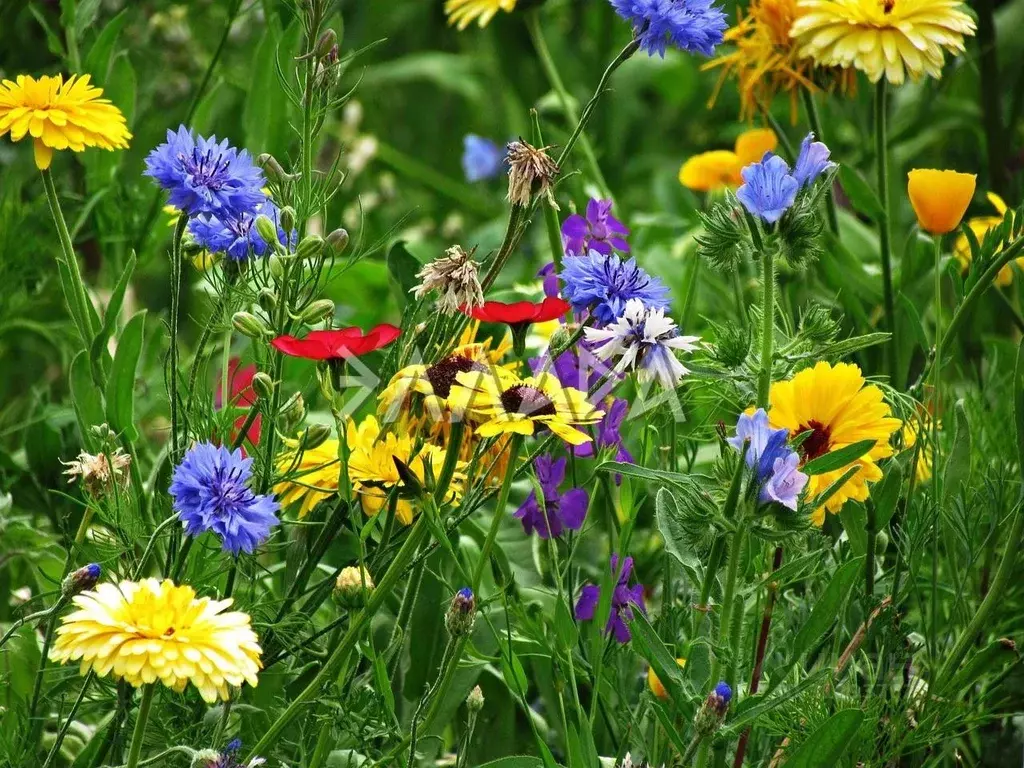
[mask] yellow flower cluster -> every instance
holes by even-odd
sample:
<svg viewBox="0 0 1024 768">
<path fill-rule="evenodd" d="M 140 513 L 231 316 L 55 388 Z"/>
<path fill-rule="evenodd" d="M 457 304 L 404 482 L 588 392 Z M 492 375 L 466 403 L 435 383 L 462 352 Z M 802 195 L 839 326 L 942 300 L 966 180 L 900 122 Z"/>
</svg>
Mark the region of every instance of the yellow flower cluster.
<svg viewBox="0 0 1024 768">
<path fill-rule="evenodd" d="M 769 129 L 752 129 L 741 133 L 736 139 L 733 150 L 714 150 L 695 155 L 684 162 L 679 171 L 679 180 L 682 185 L 695 191 L 704 192 L 714 192 L 729 188 L 737 188 L 743 183 L 741 175 L 742 168 L 751 163 L 760 161 L 766 152 L 775 150 L 778 142 L 775 133 Z"/>
</svg>

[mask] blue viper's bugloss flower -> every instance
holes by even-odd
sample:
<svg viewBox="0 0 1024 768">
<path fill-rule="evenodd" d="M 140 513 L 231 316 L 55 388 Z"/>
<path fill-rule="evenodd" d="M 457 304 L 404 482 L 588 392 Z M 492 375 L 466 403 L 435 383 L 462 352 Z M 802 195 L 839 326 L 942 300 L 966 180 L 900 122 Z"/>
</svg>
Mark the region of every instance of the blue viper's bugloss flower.
<svg viewBox="0 0 1024 768">
<path fill-rule="evenodd" d="M 605 256 L 591 249 L 586 255 L 567 258 L 564 263 L 561 277 L 564 283 L 564 296 L 577 312 L 591 311 L 599 325 L 606 325 L 615 321 L 623 312 L 626 302 L 632 299 L 639 299 L 649 309 L 669 309 L 669 291 L 658 278 L 650 276 L 631 258 L 623 261 L 616 255 Z"/>
<path fill-rule="evenodd" d="M 255 495 L 248 485 L 251 475 L 252 459 L 244 457 L 240 448 L 232 452 L 225 447 L 202 441 L 190 449 L 174 471 L 169 491 L 173 499 L 173 507 L 185 527 L 185 533 L 192 537 L 208 531 L 213 532 L 222 540 L 224 550 L 236 554 L 243 552 L 250 553 L 269 536 L 270 528 L 279 522 L 275 514 L 279 509 L 279 503 L 271 496 Z"/>
<path fill-rule="evenodd" d="M 759 501 L 763 503 L 777 502 L 792 510 L 796 511 L 798 498 L 808 480 L 808 476 L 798 470 L 799 455 L 788 446 L 788 429 L 771 429 L 766 411 L 759 408 L 752 414 L 741 414 L 737 422 L 736 435 L 727 441 L 738 452 L 742 452 L 744 443 L 749 442 L 745 458 L 746 465 L 754 470 L 759 488 Z"/>
<path fill-rule="evenodd" d="M 768 151 L 760 162 L 750 164 L 742 169 L 741 174 L 745 183 L 737 190 L 736 196 L 748 211 L 769 223 L 775 223 L 795 201 L 800 184 L 790 173 L 789 165 L 780 157 Z"/>
<path fill-rule="evenodd" d="M 633 569 L 633 557 L 626 557 L 611 599 L 611 611 L 605 629 L 605 635 L 613 635 L 618 642 L 625 643 L 631 639 L 631 632 L 627 623 L 633 619 L 633 606 L 645 613 L 642 585 L 637 584 L 630 587 L 628 583 Z M 600 598 L 600 586 L 589 584 L 584 586 L 575 608 L 576 620 L 589 621 L 594 619 Z M 610 563 L 613 574 L 617 571 L 619 558 L 617 554 L 612 554 Z"/>
<path fill-rule="evenodd" d="M 265 183 L 263 173 L 253 162 L 248 152 L 231 147 L 226 139 L 218 143 L 215 136 L 208 139 L 194 134 L 182 124 L 176 132 L 168 130 L 166 142 L 153 149 L 147 157 L 145 174 L 155 179 L 160 186 L 169 192 L 169 204 L 191 216 L 203 213 L 211 213 L 220 216 L 238 216 L 244 213 L 250 213 L 266 199 L 262 189 Z"/>
<path fill-rule="evenodd" d="M 268 249 L 268 245 L 259 234 L 255 226 L 255 220 L 258 215 L 266 215 L 277 225 L 279 242 L 286 243 L 285 234 L 278 223 L 279 219 L 278 208 L 270 201 L 266 199 L 251 211 L 235 215 L 202 214 L 190 220 L 189 230 L 198 245 L 214 253 L 222 253 L 237 261 L 247 260 L 251 255 L 264 256 Z M 294 242 L 296 234 L 292 231 L 290 239 Z"/>
<path fill-rule="evenodd" d="M 809 186 L 823 173 L 835 167 L 835 163 L 829 160 L 831 150 L 822 142 L 814 141 L 815 136 L 812 131 L 803 139 L 792 175 L 801 186 Z"/>
<path fill-rule="evenodd" d="M 657 54 L 663 57 L 668 44 L 686 51 L 697 52 L 711 57 L 716 46 L 722 42 L 724 33 L 728 25 L 723 11 L 709 0 L 611 0 L 611 4 L 620 17 L 630 22 L 642 48 L 651 56 Z"/>
<path fill-rule="evenodd" d="M 556 460 L 549 455 L 541 455 L 534 464 L 538 482 L 544 497 L 543 508 L 538 502 L 537 494 L 535 489 L 513 515 L 523 523 L 524 532 L 529 536 L 535 531 L 541 539 L 560 536 L 565 529 L 579 530 L 584 522 L 589 502 L 589 496 L 586 490 L 578 488 L 569 489 L 563 493 L 558 489 L 565 477 L 566 458 L 562 457 Z"/>
<path fill-rule="evenodd" d="M 505 158 L 505 149 L 489 139 L 473 134 L 467 134 L 463 140 L 464 149 L 462 157 L 462 165 L 466 180 L 471 183 L 496 177 L 500 174 Z"/>
</svg>

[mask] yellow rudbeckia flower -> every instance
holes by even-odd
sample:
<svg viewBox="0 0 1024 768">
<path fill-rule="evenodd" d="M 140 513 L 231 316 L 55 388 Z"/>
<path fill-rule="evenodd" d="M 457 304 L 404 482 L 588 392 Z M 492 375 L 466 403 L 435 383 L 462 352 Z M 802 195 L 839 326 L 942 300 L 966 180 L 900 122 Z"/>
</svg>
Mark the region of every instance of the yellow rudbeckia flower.
<svg viewBox="0 0 1024 768">
<path fill-rule="evenodd" d="M 947 170 L 926 169 L 913 169 L 908 174 L 908 194 L 920 227 L 931 234 L 945 234 L 952 231 L 958 227 L 972 199 L 976 185 L 976 175 Z"/>
<path fill-rule="evenodd" d="M 998 215 L 981 216 L 969 218 L 967 224 L 980 244 L 989 230 L 1002 224 L 1009 209 L 1003 199 L 993 192 L 989 192 L 986 197 Z M 961 271 L 966 272 L 970 265 L 972 257 L 970 243 L 966 235 L 962 233 L 957 236 L 954 246 L 954 254 L 961 266 Z M 1011 284 L 1013 280 L 1013 264 L 1006 264 L 1000 270 L 996 278 L 996 284 L 1004 287 Z M 1014 261 L 1020 269 L 1024 270 L 1024 257 L 1019 257 Z"/>
<path fill-rule="evenodd" d="M 712 192 L 740 186 L 743 182 L 741 175 L 742 168 L 751 163 L 760 161 L 766 152 L 775 150 L 778 143 L 775 133 L 769 129 L 751 129 L 740 134 L 737 138 L 733 150 L 714 150 L 696 155 L 684 162 L 679 172 L 679 180 L 682 185 L 695 191 Z"/>
<path fill-rule="evenodd" d="M 455 25 L 460 32 L 475 21 L 481 28 L 486 26 L 499 11 L 511 12 L 516 8 L 517 0 L 446 0 L 444 8 L 450 25 Z"/>
</svg>

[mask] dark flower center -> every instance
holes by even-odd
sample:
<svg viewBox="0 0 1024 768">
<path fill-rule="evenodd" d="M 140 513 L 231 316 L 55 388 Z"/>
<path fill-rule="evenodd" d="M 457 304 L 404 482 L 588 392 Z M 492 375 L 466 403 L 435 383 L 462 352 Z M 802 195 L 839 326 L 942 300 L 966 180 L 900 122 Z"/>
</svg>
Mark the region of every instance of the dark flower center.
<svg viewBox="0 0 1024 768">
<path fill-rule="evenodd" d="M 443 398 L 448 397 L 458 374 L 474 371 L 486 371 L 486 367 L 480 363 L 462 355 L 453 355 L 427 368 L 425 375 L 429 382 L 435 395 Z"/>
<path fill-rule="evenodd" d="M 186 170 L 193 178 L 194 183 L 208 187 L 214 191 L 219 190 L 223 182 L 222 173 L 228 169 L 229 159 L 221 159 L 220 155 L 214 156 L 211 151 L 200 154 L 198 149 L 193 149 L 191 156 L 182 155 L 178 156 L 184 165 Z"/>
<path fill-rule="evenodd" d="M 895 0 L 883 0 L 883 12 L 887 15 L 891 13 L 894 9 L 896 4 Z"/>
<path fill-rule="evenodd" d="M 605 274 L 610 296 L 619 296 L 641 291 L 647 287 L 650 281 L 646 275 L 642 275 L 639 267 L 635 264 L 628 265 L 620 264 L 618 268 L 611 266 L 611 260 L 606 260 L 604 267 Z"/>
<path fill-rule="evenodd" d="M 801 425 L 797 431 L 797 435 L 810 430 L 811 434 L 799 445 L 799 450 L 805 461 L 809 461 L 828 453 L 830 449 L 830 428 L 815 420 L 810 420 L 807 425 Z"/>
<path fill-rule="evenodd" d="M 512 387 L 502 393 L 501 402 L 504 409 L 507 413 L 515 413 L 533 417 L 552 416 L 556 415 L 556 409 L 553 402 L 542 390 L 528 385 L 520 384 Z"/>
<path fill-rule="evenodd" d="M 222 470 L 218 471 L 210 487 L 210 500 L 214 509 L 220 518 L 229 517 L 236 513 L 237 507 L 245 504 L 251 493 L 250 489 L 242 482 L 238 469 L 233 469 L 225 475 Z"/>
</svg>

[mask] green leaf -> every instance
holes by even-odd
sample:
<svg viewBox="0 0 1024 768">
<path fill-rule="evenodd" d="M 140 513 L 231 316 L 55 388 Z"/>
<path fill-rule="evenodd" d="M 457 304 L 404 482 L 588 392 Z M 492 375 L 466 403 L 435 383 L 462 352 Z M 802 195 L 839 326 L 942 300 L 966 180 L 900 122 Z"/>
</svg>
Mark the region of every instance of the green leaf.
<svg viewBox="0 0 1024 768">
<path fill-rule="evenodd" d="M 506 684 L 515 696 L 525 694 L 529 687 L 529 682 L 524 669 L 514 650 L 501 642 L 501 663 L 502 671 Z"/>
<path fill-rule="evenodd" d="M 675 655 L 663 643 L 645 616 L 638 611 L 634 611 L 634 620 L 629 624 L 633 635 L 633 640 L 638 652 L 652 667 L 674 704 L 683 711 L 687 707 L 688 699 L 685 693 L 687 687 L 682 670 L 677 663 Z"/>
<path fill-rule="evenodd" d="M 830 582 L 819 599 L 815 603 L 810 615 L 791 643 L 790 665 L 794 664 L 809 648 L 820 640 L 841 614 L 842 607 L 857 577 L 863 570 L 864 557 L 858 557 L 849 561 L 836 570 Z"/>
<path fill-rule="evenodd" d="M 844 756 L 849 757 L 847 749 L 859 730 L 864 718 L 864 713 L 858 709 L 846 709 L 838 712 L 815 730 L 785 761 L 786 768 L 835 768 Z"/>
<path fill-rule="evenodd" d="M 94 382 L 91 373 L 88 353 L 83 349 L 73 359 L 69 373 L 69 387 L 83 443 L 87 448 L 92 449 L 93 439 L 90 427 L 103 423 L 105 419 L 102 393 Z"/>
<path fill-rule="evenodd" d="M 89 50 L 84 63 L 83 70 L 92 74 L 97 80 L 96 84 L 102 87 L 105 83 L 112 59 L 116 43 L 127 19 L 127 9 L 124 9 L 112 18 L 99 33 Z"/>
<path fill-rule="evenodd" d="M 954 678 L 947 684 L 942 686 L 942 690 L 953 693 L 958 692 L 974 684 L 979 678 L 988 673 L 1001 671 L 1009 663 L 1019 661 L 1020 657 L 1012 641 L 1005 639 L 999 639 L 991 642 L 982 649 L 977 651 L 963 663 Z"/>
<path fill-rule="evenodd" d="M 556 637 L 561 648 L 574 648 L 578 640 L 578 629 L 567 605 L 565 601 L 560 600 L 556 603 L 554 623 Z"/>
<path fill-rule="evenodd" d="M 74 17 L 74 29 L 76 37 L 81 38 L 88 27 L 94 23 L 100 9 L 101 4 L 101 0 L 79 0 Z"/>
<path fill-rule="evenodd" d="M 102 325 L 92 342 L 90 353 L 91 359 L 94 364 L 99 364 L 103 357 L 106 350 L 107 341 L 114 330 L 126 290 L 136 265 L 136 257 L 134 251 L 130 255 L 128 262 L 112 292 L 104 315 Z"/>
<path fill-rule="evenodd" d="M 136 372 L 142 348 L 146 311 L 142 310 L 131 318 L 120 335 L 106 391 L 106 413 L 108 425 L 116 432 L 123 433 L 131 443 L 138 438 L 138 434 L 134 421 L 134 395 Z"/>
<path fill-rule="evenodd" d="M 1014 373 L 1014 379 L 1011 391 L 1015 392 L 1014 401 L 1014 417 L 1016 425 L 1017 461 L 1022 483 L 1024 483 L 1024 338 L 1019 344 Z"/>
<path fill-rule="evenodd" d="M 887 464 L 885 478 L 871 491 L 875 506 L 875 520 L 877 530 L 884 530 L 895 512 L 902 488 L 903 478 L 903 471 L 899 464 L 893 461 Z"/>
<path fill-rule="evenodd" d="M 403 241 L 397 241 L 392 246 L 388 253 L 386 261 L 392 284 L 399 305 L 403 306 L 408 302 L 411 291 L 419 282 L 415 274 L 421 269 L 421 264 L 408 250 Z"/>
<path fill-rule="evenodd" d="M 867 550 L 867 539 L 866 524 L 867 518 L 866 511 L 863 505 L 858 503 L 847 503 L 841 510 L 839 515 L 854 555 L 859 556 L 865 554 Z"/>
<path fill-rule="evenodd" d="M 690 549 L 687 545 L 687 536 L 681 521 L 682 514 L 674 495 L 665 488 L 660 488 L 657 493 L 656 500 L 656 517 L 658 528 L 664 541 L 665 550 L 670 554 L 684 567 L 693 568 L 699 567 L 700 563 L 699 559 Z"/>
<path fill-rule="evenodd" d="M 963 399 L 957 401 L 954 407 L 954 435 L 953 446 L 946 460 L 943 476 L 943 495 L 957 494 L 961 485 L 968 479 L 971 469 L 971 436 Z"/>
<path fill-rule="evenodd" d="M 841 469 L 857 459 L 863 456 L 874 447 L 877 441 L 873 439 L 866 439 L 830 452 L 810 461 L 801 470 L 809 475 L 823 474 Z"/>
<path fill-rule="evenodd" d="M 814 498 L 812 502 L 813 508 L 818 509 L 825 505 L 830 498 L 841 489 L 844 484 L 860 470 L 860 465 L 852 465 L 840 476 L 822 493 Z"/>
<path fill-rule="evenodd" d="M 477 768 L 543 768 L 545 762 L 540 758 L 533 756 L 513 756 L 505 757 L 477 766 Z"/>
<path fill-rule="evenodd" d="M 848 164 L 842 164 L 839 170 L 839 180 L 843 190 L 850 201 L 854 209 L 863 214 L 874 221 L 878 221 L 883 214 L 883 208 L 878 197 L 858 171 Z"/>
</svg>

